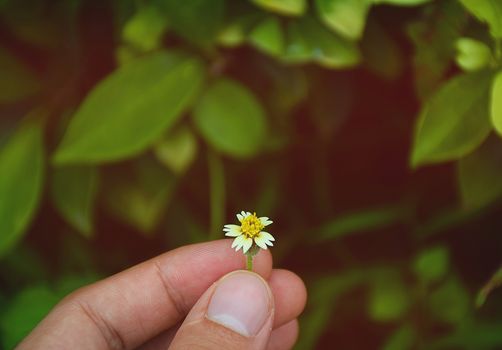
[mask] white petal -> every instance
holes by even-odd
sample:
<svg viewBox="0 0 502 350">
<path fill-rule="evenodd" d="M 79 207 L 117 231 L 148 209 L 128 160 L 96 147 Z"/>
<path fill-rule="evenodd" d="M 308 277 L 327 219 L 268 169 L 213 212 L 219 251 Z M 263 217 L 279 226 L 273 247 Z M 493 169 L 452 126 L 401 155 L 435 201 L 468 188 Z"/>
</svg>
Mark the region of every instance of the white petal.
<svg viewBox="0 0 502 350">
<path fill-rule="evenodd" d="M 239 213 L 236 215 L 239 221 L 242 222 L 242 221 L 244 217 L 240 214 Z"/>
<path fill-rule="evenodd" d="M 246 238 L 244 239 L 243 248 L 243 252 L 244 254 L 249 250 L 252 245 L 253 241 L 254 240 L 250 238 Z"/>
<path fill-rule="evenodd" d="M 273 246 L 273 243 L 272 242 L 267 240 L 268 241 L 265 241 L 266 244 L 270 246 Z"/>
<path fill-rule="evenodd" d="M 269 233 L 264 231 L 263 230 L 260 234 L 264 236 L 267 240 L 268 241 L 275 241 L 275 238 Z"/>
<path fill-rule="evenodd" d="M 226 232 L 237 230 L 237 231 L 240 230 L 240 226 L 236 225 L 228 224 L 229 225 L 225 225 L 223 231 Z"/>
<path fill-rule="evenodd" d="M 259 219 L 263 226 L 267 226 L 273 223 L 274 222 L 268 219 L 270 218 L 266 217 L 260 217 Z"/>
<path fill-rule="evenodd" d="M 225 236 L 230 237 L 236 237 L 241 235 L 241 232 L 236 230 L 230 230 L 225 233 Z"/>
<path fill-rule="evenodd" d="M 259 235 L 254 238 L 254 242 L 261 248 L 266 250 L 267 248 L 267 246 L 265 242 L 266 240 L 263 235 Z"/>
<path fill-rule="evenodd" d="M 243 235 L 241 235 L 239 236 L 233 240 L 233 242 L 231 246 L 231 248 L 236 248 L 234 247 L 239 246 L 239 249 L 242 245 L 243 239 L 244 239 Z M 238 250 L 237 248 L 236 250 Z"/>
</svg>

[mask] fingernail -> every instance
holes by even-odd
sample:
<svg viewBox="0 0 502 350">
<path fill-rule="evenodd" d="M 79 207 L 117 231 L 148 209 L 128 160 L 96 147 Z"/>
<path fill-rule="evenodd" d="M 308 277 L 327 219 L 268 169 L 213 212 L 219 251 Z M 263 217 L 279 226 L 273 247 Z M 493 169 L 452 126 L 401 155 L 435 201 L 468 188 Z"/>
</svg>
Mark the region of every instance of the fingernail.
<svg viewBox="0 0 502 350">
<path fill-rule="evenodd" d="M 262 278 L 255 274 L 250 272 L 239 271 L 231 274 L 220 281 L 217 286 L 208 306 L 207 317 L 211 320 L 243 335 L 248 336 L 254 336 L 261 330 L 271 311 L 271 295 L 267 286 Z"/>
</svg>

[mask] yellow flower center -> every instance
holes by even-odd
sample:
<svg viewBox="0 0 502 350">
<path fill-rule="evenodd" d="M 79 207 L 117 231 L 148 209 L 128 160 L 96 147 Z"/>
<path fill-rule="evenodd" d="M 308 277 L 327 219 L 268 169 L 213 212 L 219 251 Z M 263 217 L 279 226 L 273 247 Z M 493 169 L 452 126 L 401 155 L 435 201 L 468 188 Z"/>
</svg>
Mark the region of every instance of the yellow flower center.
<svg viewBox="0 0 502 350">
<path fill-rule="evenodd" d="M 256 213 L 252 213 L 254 214 L 248 216 L 242 220 L 241 225 L 241 229 L 242 233 L 246 235 L 247 238 L 252 238 L 259 234 L 260 232 L 264 227 L 264 226 L 261 222 L 256 215 Z"/>
</svg>

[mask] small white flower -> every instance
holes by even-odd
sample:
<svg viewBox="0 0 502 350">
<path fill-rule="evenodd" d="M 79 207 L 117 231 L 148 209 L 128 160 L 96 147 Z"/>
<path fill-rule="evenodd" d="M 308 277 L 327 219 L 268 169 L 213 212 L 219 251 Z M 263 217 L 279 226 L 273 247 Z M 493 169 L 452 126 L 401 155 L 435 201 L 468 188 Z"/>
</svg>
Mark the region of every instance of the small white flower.
<svg viewBox="0 0 502 350">
<path fill-rule="evenodd" d="M 267 249 L 267 246 L 273 246 L 274 237 L 269 233 L 261 230 L 273 222 L 267 217 L 257 217 L 255 213 L 240 211 L 242 212 L 236 215 L 241 225 L 235 225 L 231 224 L 225 225 L 223 231 L 225 232 L 225 236 L 232 237 L 236 237 L 231 246 L 237 251 L 242 248 L 244 254 L 250 249 L 254 242 L 256 245 L 263 249 Z"/>
</svg>

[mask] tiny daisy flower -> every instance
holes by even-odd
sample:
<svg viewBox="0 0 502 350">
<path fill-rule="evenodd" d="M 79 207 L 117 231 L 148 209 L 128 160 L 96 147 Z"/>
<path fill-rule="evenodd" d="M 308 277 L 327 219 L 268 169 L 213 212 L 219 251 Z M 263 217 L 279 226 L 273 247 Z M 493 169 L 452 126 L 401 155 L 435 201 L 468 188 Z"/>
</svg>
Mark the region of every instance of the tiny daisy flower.
<svg viewBox="0 0 502 350">
<path fill-rule="evenodd" d="M 241 225 L 235 225 L 231 224 L 225 225 L 223 231 L 225 232 L 225 236 L 232 237 L 236 237 L 233 242 L 231 247 L 237 251 L 242 248 L 244 254 L 246 254 L 253 244 L 253 242 L 259 247 L 266 250 L 267 246 L 273 246 L 272 242 L 276 240 L 271 234 L 262 230 L 273 222 L 267 217 L 257 217 L 255 213 L 240 211 L 242 212 L 236 215 Z"/>
</svg>

